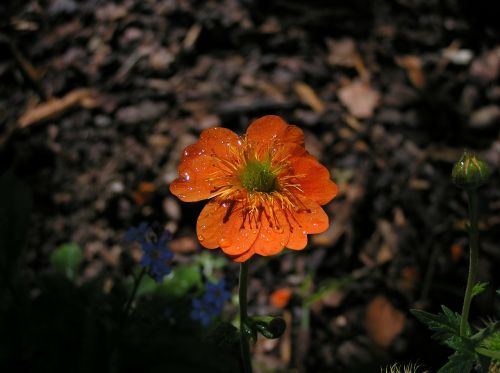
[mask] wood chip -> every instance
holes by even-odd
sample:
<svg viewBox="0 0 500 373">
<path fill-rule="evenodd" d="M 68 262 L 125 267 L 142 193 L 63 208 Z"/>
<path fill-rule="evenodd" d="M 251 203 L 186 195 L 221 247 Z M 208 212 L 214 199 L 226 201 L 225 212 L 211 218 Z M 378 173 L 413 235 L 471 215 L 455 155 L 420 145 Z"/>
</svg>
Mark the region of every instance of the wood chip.
<svg viewBox="0 0 500 373">
<path fill-rule="evenodd" d="M 30 125 L 56 117 L 72 107 L 79 105 L 86 99 L 92 95 L 92 90 L 88 89 L 77 89 L 72 91 L 61 98 L 54 98 L 40 104 L 26 111 L 18 120 L 18 126 L 22 128 L 28 127 Z"/>
<path fill-rule="evenodd" d="M 188 31 L 183 41 L 183 48 L 186 50 L 191 50 L 195 44 L 202 30 L 202 26 L 199 24 L 194 24 Z"/>
<path fill-rule="evenodd" d="M 310 86 L 305 83 L 301 82 L 296 82 L 294 85 L 294 89 L 297 94 L 300 98 L 302 102 L 311 107 L 311 109 L 317 113 L 322 113 L 325 109 L 325 105 Z"/>
</svg>

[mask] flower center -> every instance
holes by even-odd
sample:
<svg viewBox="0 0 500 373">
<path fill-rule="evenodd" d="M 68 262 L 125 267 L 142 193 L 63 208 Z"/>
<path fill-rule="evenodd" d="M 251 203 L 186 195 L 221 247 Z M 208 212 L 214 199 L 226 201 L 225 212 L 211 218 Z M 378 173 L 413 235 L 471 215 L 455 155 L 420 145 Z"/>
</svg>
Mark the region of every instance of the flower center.
<svg viewBox="0 0 500 373">
<path fill-rule="evenodd" d="M 245 188 L 250 192 L 258 192 L 269 193 L 275 191 L 277 188 L 276 173 L 272 169 L 270 161 L 251 160 L 246 163 L 245 167 L 239 176 L 241 182 L 244 188 Z"/>
</svg>

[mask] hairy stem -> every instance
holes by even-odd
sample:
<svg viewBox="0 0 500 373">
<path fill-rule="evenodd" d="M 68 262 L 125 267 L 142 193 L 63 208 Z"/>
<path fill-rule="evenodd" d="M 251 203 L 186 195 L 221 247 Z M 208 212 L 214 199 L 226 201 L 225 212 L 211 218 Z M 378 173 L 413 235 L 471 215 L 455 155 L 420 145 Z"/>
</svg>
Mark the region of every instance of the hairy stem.
<svg viewBox="0 0 500 373">
<path fill-rule="evenodd" d="M 248 268 L 248 262 L 243 262 L 240 267 L 239 288 L 239 296 L 240 318 L 240 338 L 241 354 L 243 365 L 244 373 L 252 373 L 252 368 L 250 356 L 250 349 L 248 337 L 245 331 L 245 324 L 248 317 L 247 312 L 247 290 Z"/>
<path fill-rule="evenodd" d="M 477 269 L 478 255 L 479 248 L 478 239 L 479 234 L 478 229 L 477 197 L 477 192 L 475 188 L 467 191 L 468 195 L 469 213 L 469 230 L 468 228 L 469 238 L 470 253 L 469 270 L 467 284 L 462 311 L 460 327 L 460 336 L 466 336 L 468 331 L 468 319 L 474 284 L 475 286 L 475 281 Z"/>
</svg>

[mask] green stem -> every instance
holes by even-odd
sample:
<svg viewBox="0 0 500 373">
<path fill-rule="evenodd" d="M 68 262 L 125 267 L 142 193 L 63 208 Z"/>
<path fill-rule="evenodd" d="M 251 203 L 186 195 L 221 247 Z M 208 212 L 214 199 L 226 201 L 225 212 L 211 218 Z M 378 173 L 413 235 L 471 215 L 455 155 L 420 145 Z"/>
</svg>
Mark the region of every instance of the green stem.
<svg viewBox="0 0 500 373">
<path fill-rule="evenodd" d="M 140 273 L 138 277 L 134 279 L 134 286 L 126 304 L 124 311 L 126 317 L 129 315 L 130 309 L 137 293 L 137 291 L 142 280 L 146 272 L 146 268 L 142 268 Z"/>
<path fill-rule="evenodd" d="M 479 347 L 475 349 L 477 353 L 481 354 L 481 355 L 485 356 L 498 360 L 500 360 L 500 351 L 493 351 L 485 348 Z"/>
<path fill-rule="evenodd" d="M 246 331 L 245 324 L 248 318 L 247 309 L 247 290 L 248 268 L 248 262 L 243 262 L 240 267 L 239 288 L 239 296 L 240 318 L 240 341 L 242 362 L 243 362 L 244 373 L 252 373 L 252 368 L 250 356 L 250 349 L 248 337 Z"/>
<path fill-rule="evenodd" d="M 469 237 L 470 255 L 469 270 L 466 290 L 464 298 L 460 327 L 460 336 L 466 336 L 468 331 L 468 318 L 470 306 L 472 298 L 473 289 L 475 282 L 477 267 L 479 246 L 478 241 L 478 224 L 477 201 L 477 193 L 476 189 L 471 189 L 467 191 L 468 195 L 469 211 Z"/>
</svg>

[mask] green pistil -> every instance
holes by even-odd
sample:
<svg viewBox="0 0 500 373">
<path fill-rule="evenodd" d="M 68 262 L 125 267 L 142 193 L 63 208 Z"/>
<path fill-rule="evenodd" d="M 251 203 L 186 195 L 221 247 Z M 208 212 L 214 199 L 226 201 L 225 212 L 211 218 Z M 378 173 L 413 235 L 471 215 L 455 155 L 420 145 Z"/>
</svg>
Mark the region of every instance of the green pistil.
<svg viewBox="0 0 500 373">
<path fill-rule="evenodd" d="M 250 192 L 258 192 L 269 193 L 275 190 L 277 186 L 276 181 L 276 175 L 272 170 L 270 161 L 265 161 L 251 160 L 253 161 L 248 161 L 245 168 L 240 175 L 240 180 L 243 186 Z"/>
</svg>

